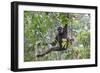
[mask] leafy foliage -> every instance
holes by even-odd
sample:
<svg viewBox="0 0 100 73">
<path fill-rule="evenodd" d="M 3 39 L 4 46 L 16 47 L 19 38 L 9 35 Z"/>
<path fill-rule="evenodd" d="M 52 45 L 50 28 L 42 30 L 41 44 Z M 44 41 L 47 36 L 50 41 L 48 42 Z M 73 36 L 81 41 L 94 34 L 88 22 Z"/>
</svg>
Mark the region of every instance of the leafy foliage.
<svg viewBox="0 0 100 73">
<path fill-rule="evenodd" d="M 90 58 L 90 14 L 80 13 L 63 13 L 47 12 L 38 12 L 28 11 L 24 11 L 24 61 L 39 61 L 56 60 L 60 60 L 77 59 L 85 59 Z M 55 37 L 57 33 L 57 27 L 60 26 L 65 26 L 65 24 L 67 24 L 69 29 L 67 30 L 69 31 L 68 34 L 75 37 L 76 41 L 74 45 L 73 45 L 65 51 L 58 51 L 60 52 L 56 51 L 52 52 L 42 57 L 36 57 L 37 54 L 42 52 L 46 50 L 47 49 L 48 49 L 47 45 L 53 41 L 54 41 Z"/>
</svg>

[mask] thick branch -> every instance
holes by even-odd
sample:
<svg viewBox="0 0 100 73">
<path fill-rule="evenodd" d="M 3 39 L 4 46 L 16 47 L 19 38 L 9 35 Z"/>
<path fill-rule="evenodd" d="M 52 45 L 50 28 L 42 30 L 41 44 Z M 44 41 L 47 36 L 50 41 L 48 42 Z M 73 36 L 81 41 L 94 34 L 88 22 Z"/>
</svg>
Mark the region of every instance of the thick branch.
<svg viewBox="0 0 100 73">
<path fill-rule="evenodd" d="M 52 51 L 60 51 L 65 50 L 67 49 L 63 49 L 58 46 L 53 46 L 53 47 L 48 49 L 44 52 L 42 54 L 38 54 L 37 57 L 41 57 L 51 52 Z"/>
</svg>

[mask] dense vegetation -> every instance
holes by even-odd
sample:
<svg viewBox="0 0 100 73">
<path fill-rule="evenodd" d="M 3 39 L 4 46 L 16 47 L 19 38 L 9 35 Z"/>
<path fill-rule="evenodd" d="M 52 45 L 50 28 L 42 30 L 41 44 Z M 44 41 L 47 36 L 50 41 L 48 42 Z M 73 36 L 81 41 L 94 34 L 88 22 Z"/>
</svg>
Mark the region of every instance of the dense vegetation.
<svg viewBox="0 0 100 73">
<path fill-rule="evenodd" d="M 84 13 L 63 13 L 47 12 L 38 12 L 28 11 L 24 11 L 24 61 L 39 61 L 56 60 L 62 60 L 81 59 L 85 59 L 90 58 L 90 14 Z M 60 52 L 56 51 L 52 52 L 42 57 L 36 57 L 37 54 L 42 52 L 49 48 L 47 48 L 47 44 L 52 42 L 54 40 L 57 33 L 57 27 L 60 26 L 65 26 L 65 24 L 68 24 L 68 28 L 71 28 L 69 29 L 68 30 L 70 35 L 75 37 L 76 40 L 75 44 L 70 47 L 69 48 L 68 50 L 64 51 L 58 51 Z"/>
</svg>

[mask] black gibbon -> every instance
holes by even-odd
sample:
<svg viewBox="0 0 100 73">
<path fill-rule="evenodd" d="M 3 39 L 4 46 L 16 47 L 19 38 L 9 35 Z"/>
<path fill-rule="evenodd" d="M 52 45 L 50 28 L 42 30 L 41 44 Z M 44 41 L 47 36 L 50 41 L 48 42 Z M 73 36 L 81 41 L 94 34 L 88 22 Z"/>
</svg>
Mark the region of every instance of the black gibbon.
<svg viewBox="0 0 100 73">
<path fill-rule="evenodd" d="M 52 43 L 48 44 L 48 49 L 44 52 L 40 54 L 37 55 L 37 57 L 41 57 L 47 54 L 52 51 L 58 51 L 67 50 L 67 48 L 71 46 L 73 41 L 75 40 L 72 38 L 68 37 L 68 36 L 67 32 L 68 34 L 67 29 L 67 24 L 64 28 L 62 27 L 58 27 L 57 30 L 58 32 L 56 36 L 54 41 Z"/>
</svg>

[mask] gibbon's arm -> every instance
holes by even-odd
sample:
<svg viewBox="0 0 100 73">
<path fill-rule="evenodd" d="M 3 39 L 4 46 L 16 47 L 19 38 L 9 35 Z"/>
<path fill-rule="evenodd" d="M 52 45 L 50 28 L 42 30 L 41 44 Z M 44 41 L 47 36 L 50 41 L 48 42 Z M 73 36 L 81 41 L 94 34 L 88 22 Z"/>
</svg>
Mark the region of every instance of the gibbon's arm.
<svg viewBox="0 0 100 73">
<path fill-rule="evenodd" d="M 64 29 L 63 27 L 64 31 L 64 33 L 65 31 L 67 35 L 68 28 L 68 24 L 65 24 Z"/>
</svg>

